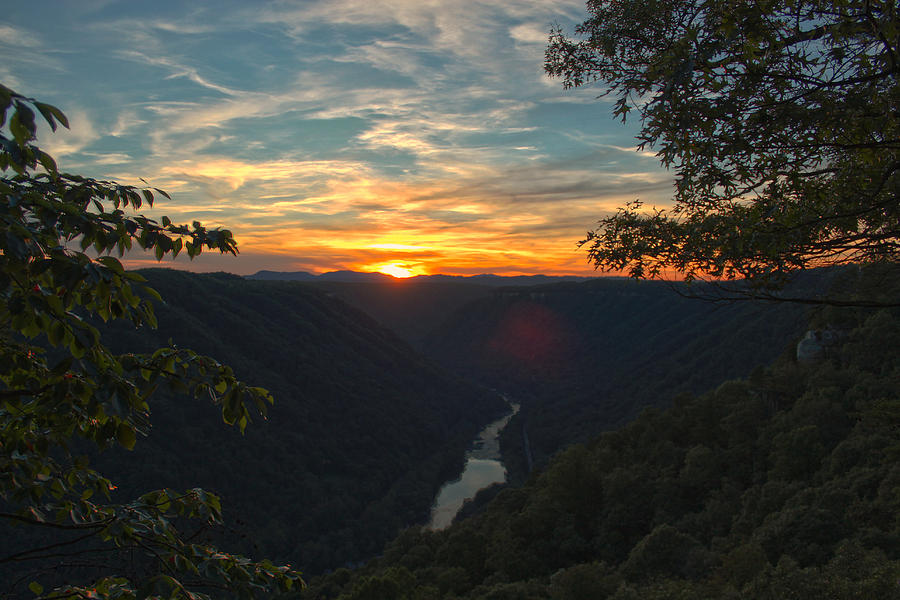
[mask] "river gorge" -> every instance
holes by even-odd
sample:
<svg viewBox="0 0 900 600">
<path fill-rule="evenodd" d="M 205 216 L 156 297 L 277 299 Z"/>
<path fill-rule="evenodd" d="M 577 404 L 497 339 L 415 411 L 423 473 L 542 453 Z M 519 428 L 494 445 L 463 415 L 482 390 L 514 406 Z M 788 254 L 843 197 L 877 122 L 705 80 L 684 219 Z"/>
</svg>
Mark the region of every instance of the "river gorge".
<svg viewBox="0 0 900 600">
<path fill-rule="evenodd" d="M 519 404 L 510 403 L 510 413 L 485 427 L 474 440 L 471 448 L 466 454 L 465 466 L 459 478 L 445 483 L 439 491 L 432 509 L 430 522 L 427 527 L 434 530 L 439 530 L 449 526 L 466 500 L 473 498 L 478 491 L 496 483 L 503 483 L 506 479 L 506 470 L 501 460 L 499 445 L 499 434 L 510 420 L 519 410 Z"/>
</svg>

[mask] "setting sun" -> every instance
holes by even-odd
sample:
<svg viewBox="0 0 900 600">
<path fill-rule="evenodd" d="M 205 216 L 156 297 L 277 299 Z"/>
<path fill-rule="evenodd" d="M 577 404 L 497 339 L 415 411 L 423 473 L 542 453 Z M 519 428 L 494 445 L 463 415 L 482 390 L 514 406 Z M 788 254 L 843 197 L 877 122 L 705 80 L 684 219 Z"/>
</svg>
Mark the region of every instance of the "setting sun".
<svg viewBox="0 0 900 600">
<path fill-rule="evenodd" d="M 390 275 L 396 278 L 409 278 L 415 274 L 413 270 L 396 263 L 383 265 L 376 268 L 377 272 Z"/>
</svg>

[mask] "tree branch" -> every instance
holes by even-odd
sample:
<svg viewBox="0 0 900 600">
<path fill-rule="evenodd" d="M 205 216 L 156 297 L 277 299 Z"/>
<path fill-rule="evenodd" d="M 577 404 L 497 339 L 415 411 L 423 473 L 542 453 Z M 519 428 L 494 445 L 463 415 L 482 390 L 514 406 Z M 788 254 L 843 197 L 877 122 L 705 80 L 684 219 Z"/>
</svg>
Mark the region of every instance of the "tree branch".
<svg viewBox="0 0 900 600">
<path fill-rule="evenodd" d="M 12 513 L 4 513 L 0 512 L 0 518 L 4 518 L 18 521 L 29 524 L 50 528 L 66 530 L 74 530 L 97 529 L 103 528 L 116 518 L 112 517 L 103 520 L 89 523 L 79 524 L 74 523 L 70 524 L 56 523 L 44 521 Z"/>
<path fill-rule="evenodd" d="M 101 530 L 97 529 L 74 539 L 28 550 L 23 551 L 0 558 L 0 563 L 17 561 L 32 560 L 46 557 L 42 556 L 32 557 L 27 555 L 33 554 L 78 543 L 97 534 Z"/>
</svg>

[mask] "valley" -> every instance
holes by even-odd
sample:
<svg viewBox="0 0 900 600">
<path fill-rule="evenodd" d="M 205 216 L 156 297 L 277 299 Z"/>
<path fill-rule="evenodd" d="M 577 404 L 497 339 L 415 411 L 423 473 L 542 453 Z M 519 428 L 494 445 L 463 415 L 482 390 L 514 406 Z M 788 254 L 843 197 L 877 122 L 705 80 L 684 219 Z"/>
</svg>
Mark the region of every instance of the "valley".
<svg viewBox="0 0 900 600">
<path fill-rule="evenodd" d="M 157 306 L 159 329 L 148 331 L 115 325 L 108 332 L 112 349 L 136 351 L 172 342 L 192 348 L 233 366 L 239 377 L 270 390 L 275 398 L 268 420 L 251 424 L 243 437 L 216 424 L 215 411 L 201 402 L 184 403 L 164 392 L 153 412 L 153 428 L 133 453 L 105 453 L 96 459 L 103 469 L 117 475 L 122 497 L 137 493 L 151 481 L 177 489 L 191 482 L 220 494 L 236 528 L 211 535 L 242 552 L 288 560 L 312 574 L 368 559 L 404 527 L 426 523 L 441 485 L 463 473 L 467 448 L 480 430 L 506 413 L 506 402 L 491 388 L 513 394 L 519 407 L 498 440 L 508 480 L 516 486 L 528 479 L 530 457 L 539 469 L 562 447 L 620 425 L 647 404 L 667 404 L 677 393 L 710 387 L 757 361 L 772 360 L 786 339 L 803 329 L 799 311 L 791 307 L 764 311 L 743 306 L 722 308 L 681 298 L 665 286 L 618 280 L 561 281 L 537 286 L 504 286 L 502 277 L 490 279 L 491 285 L 462 280 L 395 280 L 379 276 L 364 280 L 331 282 L 327 288 L 302 282 L 253 280 L 222 274 L 196 275 L 175 271 L 153 270 L 141 272 L 166 301 Z M 423 322 L 433 329 L 419 338 L 412 327 L 396 326 L 420 315 L 409 311 L 411 305 L 429 307 Z M 485 465 L 496 477 L 505 470 L 491 463 Z M 354 309 L 338 296 L 352 293 Z M 408 337 L 404 341 L 390 329 L 395 326 Z"/>
<path fill-rule="evenodd" d="M 0 34 L 0 600 L 900 600 L 900 4 L 896 1 L 682 2 L 547 0 L 520 2 L 50 2 L 39 0 L 7 5 Z"/>
<path fill-rule="evenodd" d="M 116 351 L 140 351 L 169 343 L 191 347 L 232 365 L 241 378 L 270 390 L 276 399 L 267 419 L 252 423 L 243 436 L 222 426 L 213 406 L 162 389 L 152 407 L 151 427 L 133 453 L 114 448 L 91 459 L 118 483 L 116 495 L 133 496 L 153 486 L 200 486 L 221 495 L 227 527 L 197 533 L 228 549 L 298 564 L 313 583 L 309 598 L 365 598 L 355 592 L 367 577 L 387 582 L 402 564 L 429 598 L 496 588 L 497 572 L 510 583 L 531 572 L 545 578 L 560 568 L 603 582 L 626 582 L 630 549 L 662 524 L 680 523 L 691 548 L 708 548 L 728 530 L 703 506 L 728 501 L 731 512 L 750 509 L 748 493 L 763 493 L 759 479 L 787 442 L 784 432 L 803 429 L 802 420 L 780 427 L 781 412 L 811 401 L 792 400 L 841 375 L 813 375 L 820 366 L 798 370 L 791 353 L 811 323 L 845 320 L 844 328 L 863 323 L 856 313 L 811 311 L 795 305 L 716 304 L 686 297 L 666 284 L 600 279 L 520 286 L 484 285 L 466 281 L 354 281 L 332 288 L 306 282 L 251 280 L 230 275 L 153 270 L 140 272 L 165 300 L 156 306 L 159 328 L 150 331 L 116 323 L 103 328 L 108 345 Z M 840 445 L 853 424 L 845 409 L 819 424 L 823 457 Z M 745 488 L 705 486 L 713 468 Z M 409 320 L 411 305 L 428 305 L 421 325 L 391 328 Z M 691 577 L 709 557 L 676 569 L 679 577 Z M 645 504 L 668 495 L 674 514 Z M 448 568 L 464 580 L 451 584 L 434 576 Z M 728 415 L 745 413 L 746 426 L 763 428 L 747 433 Z M 670 420 L 696 419 L 698 429 L 671 425 Z M 428 558 L 409 558 L 414 547 L 428 547 Z M 602 497 L 604 521 L 589 516 Z M 350 578 L 345 568 L 361 566 L 381 556 Z M 641 464 L 616 466 L 634 453 Z M 764 446 L 733 446 L 757 437 Z M 459 508 L 462 523 L 450 525 Z M 760 537 L 764 550 L 776 543 Z M 352 308 L 341 295 L 352 294 Z M 470 554 L 487 543 L 480 556 Z"/>
<path fill-rule="evenodd" d="M 158 330 L 135 329 L 124 324 L 112 326 L 104 333 L 114 351 L 139 351 L 171 342 L 207 354 L 233 367 L 239 378 L 268 389 L 276 400 L 266 419 L 252 422 L 243 435 L 224 427 L 214 408 L 201 398 L 189 400 L 162 389 L 151 409 L 152 428 L 133 452 L 114 450 L 95 457 L 98 465 L 115 476 L 122 498 L 139 493 L 153 484 L 176 488 L 199 486 L 221 495 L 229 530 L 211 533 L 225 545 L 251 555 L 267 556 L 302 565 L 307 574 L 358 562 L 374 555 L 404 526 L 425 522 L 438 487 L 461 470 L 466 447 L 484 424 L 504 414 L 507 405 L 499 395 L 464 381 L 413 352 L 408 345 L 366 315 L 336 299 L 294 283 L 249 281 L 227 274 L 195 275 L 177 271 L 152 270 L 141 272 L 166 301 L 157 305 Z"/>
<path fill-rule="evenodd" d="M 797 361 L 795 335 L 768 365 L 755 366 L 746 376 L 720 382 L 701 393 L 681 392 L 673 398 L 661 391 L 658 407 L 649 407 L 622 427 L 606 429 L 556 452 L 522 484 L 496 490 L 462 521 L 439 531 L 415 527 L 406 530 L 362 569 L 338 571 L 314 580 L 302 598 L 361 600 L 372 598 L 539 599 L 802 598 L 897 598 L 900 569 L 900 542 L 897 457 L 900 446 L 897 378 L 900 373 L 900 314 L 894 309 L 825 307 L 804 314 L 801 328 L 841 330 L 840 342 L 816 360 Z M 873 269 L 850 282 L 864 297 L 890 302 L 900 290 L 897 269 Z M 530 290 L 529 300 L 545 301 L 544 291 Z M 730 336 L 720 350 L 738 340 Z M 726 320 L 735 328 L 735 313 Z M 541 407 L 537 395 L 531 407 Z"/>
</svg>

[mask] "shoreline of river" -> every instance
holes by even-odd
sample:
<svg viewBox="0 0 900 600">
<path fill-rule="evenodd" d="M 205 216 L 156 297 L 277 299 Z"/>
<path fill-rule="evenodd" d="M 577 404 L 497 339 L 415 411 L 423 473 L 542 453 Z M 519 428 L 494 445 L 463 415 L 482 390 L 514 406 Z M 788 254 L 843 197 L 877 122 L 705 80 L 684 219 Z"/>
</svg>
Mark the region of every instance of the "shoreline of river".
<svg viewBox="0 0 900 600">
<path fill-rule="evenodd" d="M 487 425 L 473 441 L 465 456 L 465 463 L 462 471 L 456 479 L 445 482 L 438 491 L 431 509 L 431 515 L 426 528 L 434 530 L 443 529 L 450 525 L 465 501 L 474 498 L 478 491 L 497 483 L 506 482 L 507 473 L 500 454 L 499 443 L 499 434 L 521 407 L 507 400 L 510 408 L 509 413 Z"/>
</svg>

